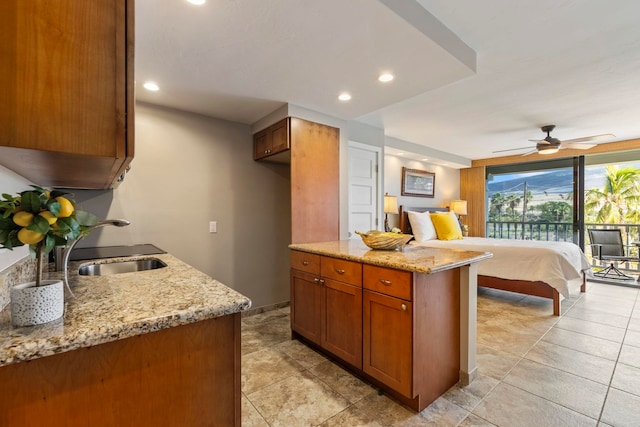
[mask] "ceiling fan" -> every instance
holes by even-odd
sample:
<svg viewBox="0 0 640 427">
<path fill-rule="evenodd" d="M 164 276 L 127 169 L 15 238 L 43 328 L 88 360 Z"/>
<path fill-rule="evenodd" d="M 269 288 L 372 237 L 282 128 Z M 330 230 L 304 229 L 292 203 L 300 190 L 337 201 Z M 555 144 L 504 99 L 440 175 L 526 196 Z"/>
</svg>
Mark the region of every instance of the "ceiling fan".
<svg viewBox="0 0 640 427">
<path fill-rule="evenodd" d="M 547 125 L 541 127 L 542 132 L 546 132 L 547 136 L 543 139 L 539 140 L 530 139 L 529 141 L 536 142 L 535 147 L 523 147 L 511 149 L 492 151 L 494 153 L 527 149 L 532 150 L 522 155 L 527 155 L 535 153 L 544 154 L 552 154 L 557 152 L 561 149 L 590 149 L 598 144 L 584 144 L 588 142 L 600 140 L 616 137 L 612 134 L 608 134 L 596 135 L 572 139 L 562 141 L 549 135 L 555 129 L 555 125 Z"/>
</svg>

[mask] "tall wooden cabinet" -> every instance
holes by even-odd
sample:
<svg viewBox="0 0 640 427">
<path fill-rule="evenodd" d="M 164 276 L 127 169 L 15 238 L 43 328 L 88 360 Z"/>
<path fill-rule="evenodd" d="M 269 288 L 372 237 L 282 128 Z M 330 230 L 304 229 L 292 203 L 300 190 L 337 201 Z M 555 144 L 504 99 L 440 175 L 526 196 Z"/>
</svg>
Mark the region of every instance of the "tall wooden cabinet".
<svg viewBox="0 0 640 427">
<path fill-rule="evenodd" d="M 271 161 L 276 160 L 291 164 L 291 242 L 297 243 L 339 240 L 339 129 L 330 126 L 293 117 L 289 117 L 259 132 L 254 135 L 254 160 Z"/>
<path fill-rule="evenodd" d="M 5 0 L 0 3 L 0 92 L 4 95 L 0 107 L 0 164 L 40 185 L 79 188 L 112 188 L 118 185 L 134 154 L 133 112 L 134 108 L 134 57 L 134 0 L 58 0 L 54 3 L 35 0 Z"/>
</svg>

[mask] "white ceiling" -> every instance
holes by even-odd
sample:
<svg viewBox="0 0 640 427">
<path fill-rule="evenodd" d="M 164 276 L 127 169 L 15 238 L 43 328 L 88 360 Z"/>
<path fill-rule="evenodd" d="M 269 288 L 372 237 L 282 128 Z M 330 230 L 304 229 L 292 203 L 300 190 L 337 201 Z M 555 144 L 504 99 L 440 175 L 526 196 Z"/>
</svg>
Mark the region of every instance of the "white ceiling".
<svg viewBox="0 0 640 427">
<path fill-rule="evenodd" d="M 378 0 L 209 0 L 200 8 L 181 0 L 136 0 L 136 96 L 140 100 L 250 125 L 283 105 L 289 103 L 343 119 L 363 122 L 384 129 L 385 135 L 471 159 L 498 156 L 492 151 L 529 146 L 527 140 L 546 136 L 537 128 L 548 123 L 558 125 L 552 136 L 562 140 L 611 132 L 617 137 L 606 142 L 640 138 L 640 0 L 597 1 L 579 0 Z M 392 71 L 397 78 L 384 86 L 375 79 L 381 71 Z M 162 89 L 158 92 L 146 92 L 139 83 L 154 79 Z M 337 94 L 348 90 L 354 97 L 348 104 L 337 101 Z"/>
</svg>

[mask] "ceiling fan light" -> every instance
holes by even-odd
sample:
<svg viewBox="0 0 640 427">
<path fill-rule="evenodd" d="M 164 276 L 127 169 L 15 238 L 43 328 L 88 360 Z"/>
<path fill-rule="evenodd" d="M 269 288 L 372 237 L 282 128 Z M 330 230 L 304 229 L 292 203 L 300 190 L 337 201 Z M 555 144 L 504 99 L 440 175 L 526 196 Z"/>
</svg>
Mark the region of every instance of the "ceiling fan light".
<svg viewBox="0 0 640 427">
<path fill-rule="evenodd" d="M 538 153 L 542 155 L 547 155 L 556 153 L 560 150 L 559 149 L 558 147 L 549 146 L 551 147 L 542 148 L 538 150 Z"/>
</svg>

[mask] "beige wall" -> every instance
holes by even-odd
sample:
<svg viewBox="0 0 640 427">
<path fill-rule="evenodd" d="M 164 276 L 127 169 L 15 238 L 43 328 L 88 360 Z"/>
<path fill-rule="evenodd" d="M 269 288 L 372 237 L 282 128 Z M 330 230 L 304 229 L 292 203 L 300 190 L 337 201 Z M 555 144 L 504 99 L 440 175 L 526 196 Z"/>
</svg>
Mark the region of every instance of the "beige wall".
<svg viewBox="0 0 640 427">
<path fill-rule="evenodd" d="M 414 160 L 406 159 L 391 155 L 386 155 L 384 162 L 384 191 L 390 195 L 398 197 L 398 206 L 402 205 L 410 207 L 444 207 L 449 205 L 451 200 L 459 199 L 460 179 L 460 175 L 459 170 Z M 427 171 L 435 173 L 435 185 L 434 198 L 417 197 L 407 196 L 401 196 L 402 167 Z M 396 215 L 388 215 L 390 227 L 397 226 L 399 217 Z"/>
<path fill-rule="evenodd" d="M 114 191 L 74 190 L 75 198 L 82 208 L 104 218 L 125 218 L 133 223 L 127 228 L 108 227 L 96 230 L 78 246 L 99 246 L 146 243 L 152 243 L 252 299 L 254 307 L 289 301 L 289 263 L 287 246 L 290 240 L 290 190 L 289 167 L 252 161 L 252 138 L 249 126 L 177 111 L 138 104 L 136 108 L 136 151 L 131 170 L 124 182 Z M 209 234 L 209 223 L 217 220 L 218 234 Z M 0 169 L 0 181 L 4 183 L 8 173 Z"/>
</svg>

